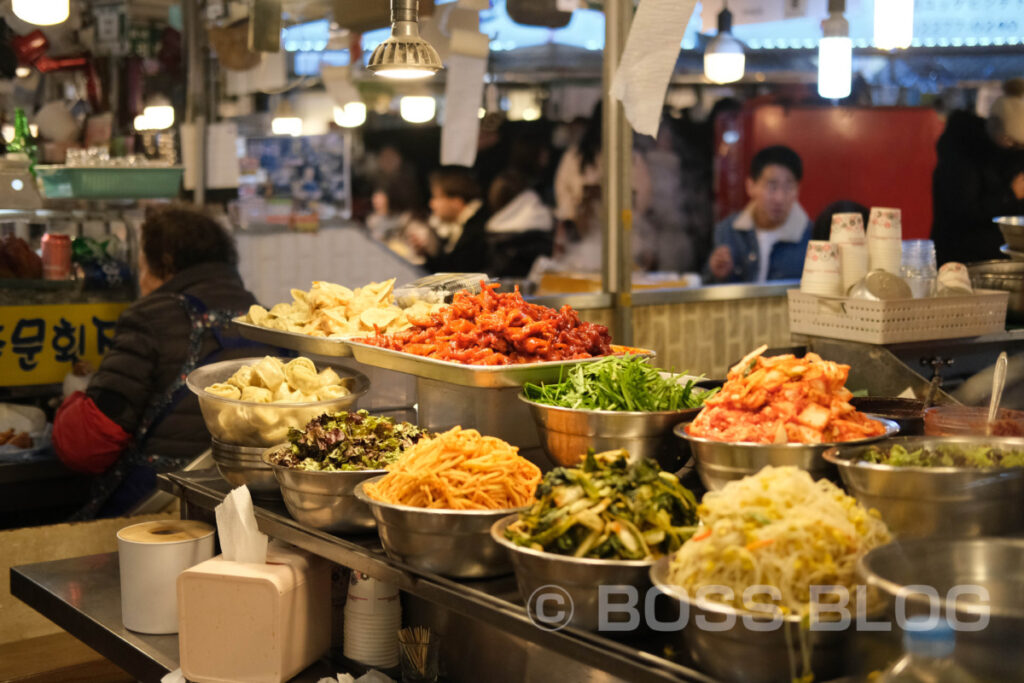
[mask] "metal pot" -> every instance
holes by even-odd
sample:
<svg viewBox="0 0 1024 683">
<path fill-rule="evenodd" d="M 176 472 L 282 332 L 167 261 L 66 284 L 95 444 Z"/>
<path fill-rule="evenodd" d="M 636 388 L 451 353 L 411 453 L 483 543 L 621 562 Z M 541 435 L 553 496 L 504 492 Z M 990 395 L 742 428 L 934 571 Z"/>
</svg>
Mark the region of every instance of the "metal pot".
<svg viewBox="0 0 1024 683">
<path fill-rule="evenodd" d="M 1007 315 L 1007 323 L 1024 323 L 1024 261 L 1008 260 L 992 260 L 968 264 L 973 289 L 984 289 L 1005 291 L 1009 292 Z"/>
</svg>

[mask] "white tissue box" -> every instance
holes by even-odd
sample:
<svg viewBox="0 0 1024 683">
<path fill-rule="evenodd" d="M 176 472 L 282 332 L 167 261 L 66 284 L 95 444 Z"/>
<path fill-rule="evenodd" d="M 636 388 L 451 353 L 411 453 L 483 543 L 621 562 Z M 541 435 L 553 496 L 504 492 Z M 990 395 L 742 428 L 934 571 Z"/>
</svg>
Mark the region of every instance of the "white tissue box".
<svg viewBox="0 0 1024 683">
<path fill-rule="evenodd" d="M 179 610 L 179 641 L 181 668 L 186 678 L 197 683 L 281 683 L 292 678 L 326 653 L 330 645 L 331 630 L 330 609 L 330 566 L 325 560 L 283 544 L 273 543 L 269 545 L 266 564 L 231 562 L 218 555 L 179 574 L 177 585 Z"/>
</svg>

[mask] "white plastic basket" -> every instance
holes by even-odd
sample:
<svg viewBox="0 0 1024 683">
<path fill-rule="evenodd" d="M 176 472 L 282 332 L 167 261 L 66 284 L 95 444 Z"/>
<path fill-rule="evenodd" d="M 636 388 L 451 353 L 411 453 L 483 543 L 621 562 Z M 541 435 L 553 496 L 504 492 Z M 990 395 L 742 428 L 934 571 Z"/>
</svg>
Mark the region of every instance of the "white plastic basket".
<svg viewBox="0 0 1024 683">
<path fill-rule="evenodd" d="M 876 344 L 886 344 L 969 337 L 1002 331 L 1005 327 L 1008 298 L 1008 291 L 976 290 L 973 295 L 880 301 L 846 298 L 825 298 L 795 290 L 788 290 L 790 332 L 795 333 Z"/>
</svg>

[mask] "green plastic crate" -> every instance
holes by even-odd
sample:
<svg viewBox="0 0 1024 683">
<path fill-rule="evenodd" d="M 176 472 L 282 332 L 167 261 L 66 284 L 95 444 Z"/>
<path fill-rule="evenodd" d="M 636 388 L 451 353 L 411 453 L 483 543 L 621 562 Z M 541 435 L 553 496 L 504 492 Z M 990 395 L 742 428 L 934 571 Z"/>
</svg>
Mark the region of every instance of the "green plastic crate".
<svg viewBox="0 0 1024 683">
<path fill-rule="evenodd" d="M 36 165 L 36 175 L 42 182 L 44 195 L 49 199 L 77 198 L 82 199 L 125 199 L 172 198 L 178 196 L 183 173 L 183 167 L 129 167 L 105 168 L 85 167 L 79 168 L 60 165 Z"/>
</svg>

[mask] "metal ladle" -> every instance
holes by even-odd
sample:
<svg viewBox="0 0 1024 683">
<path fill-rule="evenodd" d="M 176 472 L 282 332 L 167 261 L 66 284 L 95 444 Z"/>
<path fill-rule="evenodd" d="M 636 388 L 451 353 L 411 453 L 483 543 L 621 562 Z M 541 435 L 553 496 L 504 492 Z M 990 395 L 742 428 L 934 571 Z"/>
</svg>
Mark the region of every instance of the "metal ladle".
<svg viewBox="0 0 1024 683">
<path fill-rule="evenodd" d="M 1006 351 L 1000 353 L 995 365 L 993 378 L 992 391 L 989 408 L 986 429 L 986 434 L 991 435 L 992 431 L 992 427 L 997 417 L 1007 375 L 1008 357 Z"/>
</svg>

